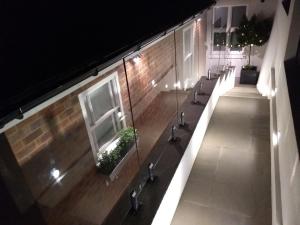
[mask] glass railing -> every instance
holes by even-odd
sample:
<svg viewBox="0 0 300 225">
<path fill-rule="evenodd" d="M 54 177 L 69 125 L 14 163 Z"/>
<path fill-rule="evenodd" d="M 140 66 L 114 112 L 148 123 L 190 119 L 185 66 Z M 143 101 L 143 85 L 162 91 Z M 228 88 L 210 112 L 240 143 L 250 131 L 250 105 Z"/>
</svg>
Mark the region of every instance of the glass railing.
<svg viewBox="0 0 300 225">
<path fill-rule="evenodd" d="M 177 127 L 182 115 L 181 106 L 186 100 L 188 95 L 201 78 L 200 67 L 205 68 L 205 54 L 201 55 L 199 51 L 199 35 L 200 29 L 197 22 L 192 22 L 181 28 L 168 34 L 158 42 L 151 44 L 128 56 L 111 71 L 95 78 L 94 80 L 20 123 L 6 132 L 7 137 L 23 175 L 46 225 L 67 225 L 80 224 L 91 225 L 102 224 L 129 186 L 138 195 L 148 180 L 151 172 L 159 163 L 160 151 L 163 151 L 163 146 L 158 147 L 158 141 L 165 130 L 173 125 Z M 125 204 L 121 211 L 126 211 L 131 207 Z M 132 185 L 133 180 L 140 181 Z M 165 143 L 168 144 L 168 136 Z"/>
</svg>

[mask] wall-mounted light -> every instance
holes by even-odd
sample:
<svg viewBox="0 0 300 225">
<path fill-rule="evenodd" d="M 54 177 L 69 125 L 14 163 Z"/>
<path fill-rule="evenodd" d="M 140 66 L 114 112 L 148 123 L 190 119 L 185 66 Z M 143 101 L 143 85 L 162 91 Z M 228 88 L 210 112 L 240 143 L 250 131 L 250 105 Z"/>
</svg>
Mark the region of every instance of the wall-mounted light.
<svg viewBox="0 0 300 225">
<path fill-rule="evenodd" d="M 174 88 L 179 88 L 180 90 L 181 86 L 181 82 L 179 81 L 176 83 L 174 83 Z"/>
<path fill-rule="evenodd" d="M 141 55 L 139 52 L 137 55 L 133 57 L 133 60 L 135 64 L 139 64 L 141 60 Z"/>
<path fill-rule="evenodd" d="M 60 175 L 60 171 L 58 169 L 54 168 L 51 170 L 51 174 L 54 179 L 58 179 Z"/>
<path fill-rule="evenodd" d="M 60 181 L 64 178 L 65 174 L 61 174 L 61 171 L 59 169 L 53 168 L 50 172 L 50 174 L 53 178 L 57 184 L 60 184 Z"/>
<path fill-rule="evenodd" d="M 197 22 L 201 22 L 202 18 L 199 18 L 198 17 Z"/>
</svg>

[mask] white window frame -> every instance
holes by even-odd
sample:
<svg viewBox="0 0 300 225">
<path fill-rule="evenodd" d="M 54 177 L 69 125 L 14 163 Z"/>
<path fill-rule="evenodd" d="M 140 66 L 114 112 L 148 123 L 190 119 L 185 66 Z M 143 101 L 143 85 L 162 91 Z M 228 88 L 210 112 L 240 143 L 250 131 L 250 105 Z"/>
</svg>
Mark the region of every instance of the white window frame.
<svg viewBox="0 0 300 225">
<path fill-rule="evenodd" d="M 121 95 L 119 81 L 117 72 L 115 72 L 100 81 L 83 92 L 78 95 L 86 127 L 90 142 L 95 162 L 97 164 L 97 153 L 105 150 L 108 145 L 114 140 L 114 138 L 107 143 L 102 146 L 98 146 L 97 138 L 94 131 L 104 121 L 108 118 L 119 109 L 121 113 L 124 118 L 120 121 L 125 129 L 126 123 L 124 115 L 124 110 L 122 102 L 122 97 Z M 117 94 L 119 99 L 119 105 L 115 107 L 108 111 L 97 120 L 94 116 L 94 114 L 89 110 L 93 108 L 90 98 L 91 93 L 92 93 L 106 84 L 111 82 L 111 81 L 115 80 Z M 116 96 L 113 95 L 111 86 L 109 84 L 109 89 L 111 100 Z M 116 123 L 113 118 L 113 124 L 115 132 L 117 133 Z"/>
<path fill-rule="evenodd" d="M 183 37 L 183 57 L 184 55 L 183 59 L 185 62 L 186 58 L 187 58 L 191 56 L 193 57 L 194 55 L 194 28 L 193 24 L 190 25 L 184 28 L 183 29 L 182 33 Z M 186 54 L 185 49 L 186 51 L 185 42 L 185 38 L 184 33 L 188 30 L 190 30 L 191 34 L 191 50 L 188 56 L 186 56 Z"/>
<path fill-rule="evenodd" d="M 228 37 L 228 33 L 234 32 L 238 27 L 231 27 L 232 15 L 232 8 L 235 7 L 243 6 L 246 7 L 246 15 L 248 18 L 248 12 L 249 8 L 248 4 L 236 4 L 232 5 L 220 5 L 213 7 L 212 12 L 211 32 L 211 53 L 214 55 L 221 53 L 217 50 L 214 50 L 214 33 L 215 29 L 214 25 L 215 17 L 215 8 L 219 8 L 226 7 L 228 11 L 227 12 L 227 17 L 226 36 L 226 43 L 225 50 L 221 50 L 221 52 L 228 52 L 231 54 L 241 54 L 244 52 L 244 48 L 243 47 L 241 51 L 232 50 L 231 52 L 230 47 L 229 45 L 228 47 L 230 41 L 230 37 Z"/>
</svg>

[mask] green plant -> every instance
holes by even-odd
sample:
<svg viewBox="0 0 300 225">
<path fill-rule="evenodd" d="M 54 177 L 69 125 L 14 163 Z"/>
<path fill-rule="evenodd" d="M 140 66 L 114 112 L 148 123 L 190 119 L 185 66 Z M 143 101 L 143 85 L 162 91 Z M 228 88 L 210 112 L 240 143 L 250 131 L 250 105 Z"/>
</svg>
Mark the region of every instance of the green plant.
<svg viewBox="0 0 300 225">
<path fill-rule="evenodd" d="M 129 128 L 123 129 L 119 132 L 120 141 L 119 142 L 118 148 L 120 148 L 120 152 L 121 156 L 123 156 L 127 153 L 129 146 L 130 148 L 135 138 L 136 129 L 135 131 L 134 128 L 130 127 Z"/>
<path fill-rule="evenodd" d="M 271 32 L 272 26 L 272 18 L 260 19 L 254 14 L 249 20 L 245 15 L 243 18 L 239 27 L 235 32 L 237 36 L 237 43 L 238 47 L 247 47 L 249 48 L 248 57 L 248 63 L 247 67 L 249 68 L 253 68 L 251 65 L 251 52 L 252 48 L 254 45 L 259 46 L 261 46 L 265 44 L 268 40 Z"/>
<path fill-rule="evenodd" d="M 136 131 L 134 128 L 130 127 L 121 130 L 117 135 L 118 142 L 115 148 L 109 152 L 108 151 L 100 152 L 97 155 L 97 162 L 98 160 L 97 167 L 105 174 L 110 174 L 113 170 L 118 164 L 124 156 L 125 156 L 129 149 L 134 144 Z"/>
</svg>

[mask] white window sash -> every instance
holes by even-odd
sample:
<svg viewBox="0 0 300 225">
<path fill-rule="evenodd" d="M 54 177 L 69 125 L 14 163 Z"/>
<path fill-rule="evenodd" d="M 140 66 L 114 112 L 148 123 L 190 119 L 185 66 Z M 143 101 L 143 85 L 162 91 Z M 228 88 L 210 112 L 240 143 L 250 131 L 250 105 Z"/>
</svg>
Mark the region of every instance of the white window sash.
<svg viewBox="0 0 300 225">
<path fill-rule="evenodd" d="M 107 112 L 97 120 L 94 124 L 90 126 L 91 131 L 93 131 L 100 125 L 108 118 L 112 116 L 115 112 L 116 112 L 121 108 L 118 106 L 112 109 Z"/>
<path fill-rule="evenodd" d="M 240 54 L 244 51 L 244 47 L 240 50 L 242 51 L 230 50 L 230 37 L 228 37 L 228 33 L 230 36 L 231 32 L 235 31 L 238 27 L 231 27 L 232 17 L 232 9 L 233 7 L 244 6 L 246 7 L 246 16 L 248 16 L 248 5 L 244 4 L 241 4 L 241 5 L 219 6 L 217 7 L 223 7 L 227 8 L 227 20 L 226 29 L 222 28 L 216 28 L 214 27 L 215 15 L 215 8 L 213 8 L 212 24 L 211 47 L 211 53 L 212 55 L 219 54 L 219 52 L 229 52 L 235 54 Z M 219 33 L 221 32 L 226 32 L 226 40 L 225 49 L 218 50 L 214 50 L 214 33 Z"/>
</svg>

